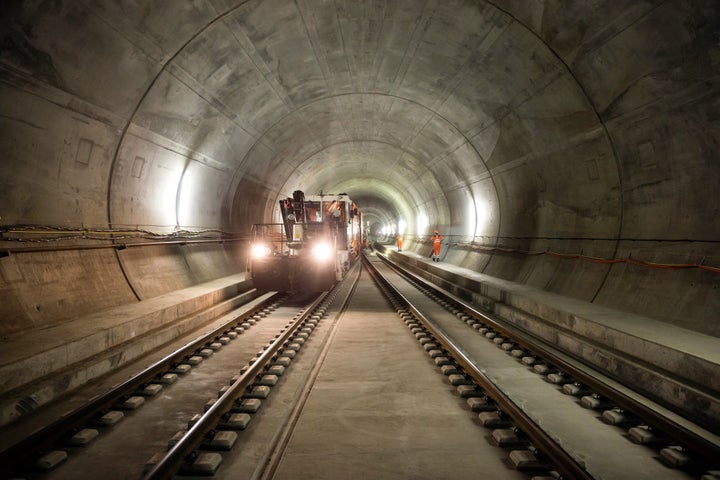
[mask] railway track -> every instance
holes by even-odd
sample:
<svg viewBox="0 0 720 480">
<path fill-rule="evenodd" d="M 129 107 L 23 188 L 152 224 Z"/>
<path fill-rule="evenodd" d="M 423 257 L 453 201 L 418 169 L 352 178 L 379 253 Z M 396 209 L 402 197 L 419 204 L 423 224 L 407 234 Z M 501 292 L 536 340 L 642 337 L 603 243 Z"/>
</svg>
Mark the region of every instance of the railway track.
<svg viewBox="0 0 720 480">
<path fill-rule="evenodd" d="M 481 400 L 469 400 L 473 409 L 482 410 L 498 409 L 492 416 L 484 415 L 485 419 L 507 418 L 513 420 L 505 427 L 493 430 L 493 438 L 497 444 L 512 448 L 519 445 L 526 451 L 522 456 L 532 468 L 550 459 L 555 473 L 568 478 L 701 478 L 707 480 L 720 478 L 720 437 L 702 426 L 680 416 L 567 355 L 551 345 L 480 311 L 457 297 L 394 265 L 382 256 L 385 264 L 455 317 L 455 322 L 449 317 L 438 323 L 426 319 L 418 306 L 403 296 L 403 289 L 393 287 L 389 281 L 384 280 L 398 303 L 411 311 L 414 318 L 410 323 L 419 335 L 428 334 L 430 343 L 437 342 L 438 348 L 432 353 L 441 357 L 440 363 L 444 363 L 446 352 L 462 370 L 463 381 L 471 378 L 472 387 L 463 387 Z M 498 366 L 486 368 L 493 359 L 476 354 L 478 344 L 473 340 L 467 342 L 461 323 L 486 339 L 527 370 L 532 372 L 565 398 L 558 396 L 556 411 L 569 396 L 575 405 L 588 412 L 593 419 L 602 420 L 603 424 L 591 422 L 568 429 L 571 418 L 552 423 L 553 412 L 523 393 L 507 395 L 500 375 L 492 373 Z M 602 458 L 613 458 L 617 468 L 608 468 Z M 630 450 L 634 452 L 627 461 L 622 461 L 622 453 Z M 589 435 L 575 435 L 582 430 L 593 432 Z M 409 296 L 418 299 L 411 288 Z M 546 402 L 553 402 L 551 393 Z M 606 448 L 604 456 L 599 447 Z"/>
<path fill-rule="evenodd" d="M 88 472 L 103 471 L 103 448 L 85 448 L 117 436 L 140 440 L 139 444 L 126 446 L 136 454 L 127 456 L 141 458 L 153 444 L 166 444 L 170 437 L 164 434 L 165 427 L 144 429 L 142 423 L 161 425 L 156 416 L 182 415 L 183 403 L 175 401 L 177 392 L 191 403 L 207 396 L 210 390 L 231 377 L 226 370 L 237 364 L 236 373 L 256 357 L 263 348 L 283 329 L 287 330 L 293 315 L 308 308 L 302 305 L 307 300 L 280 294 L 271 294 L 255 306 L 228 313 L 216 321 L 218 325 L 151 365 L 144 368 L 102 394 L 90 399 L 78 407 L 62 415 L 56 420 L 34 431 L 17 442 L 4 448 L 0 455 L 2 478 L 78 478 L 78 470 L 92 477 Z M 103 472 L 104 478 L 136 478 L 143 468 L 141 460 L 139 466 L 117 466 L 110 472 Z M 142 411 L 150 411 L 149 419 L 144 421 Z M 205 394 L 200 385 L 211 385 Z M 220 367 L 208 367 L 221 362 L 220 357 L 224 359 Z M 69 468 L 55 468 L 64 463 L 69 464 Z"/>
<path fill-rule="evenodd" d="M 220 327 L 131 378 L 113 397 L 99 398 L 63 419 L 62 429 L 57 424 L 37 432 L 2 454 L 4 478 L 14 474 L 31 479 L 58 480 L 68 478 L 171 478 L 175 476 L 269 479 L 367 476 L 381 478 L 476 478 L 480 471 L 488 478 L 527 479 L 631 479 L 715 479 L 712 452 L 718 453 L 711 433 L 652 407 L 653 415 L 645 415 L 651 404 L 541 342 L 507 326 L 416 277 L 402 272 L 374 255 L 352 269 L 347 279 L 326 295 L 303 302 L 298 297 L 275 298 Z"/>
</svg>

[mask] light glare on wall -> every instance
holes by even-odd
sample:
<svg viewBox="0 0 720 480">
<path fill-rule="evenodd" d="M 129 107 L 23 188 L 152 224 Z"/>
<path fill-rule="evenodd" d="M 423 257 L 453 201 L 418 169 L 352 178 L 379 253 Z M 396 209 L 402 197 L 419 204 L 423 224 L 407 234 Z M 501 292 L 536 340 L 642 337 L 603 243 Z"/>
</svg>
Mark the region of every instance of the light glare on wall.
<svg viewBox="0 0 720 480">
<path fill-rule="evenodd" d="M 417 224 L 416 233 L 419 235 L 425 234 L 427 229 L 429 225 L 429 220 L 427 215 L 423 213 L 419 213 L 417 216 Z"/>
<path fill-rule="evenodd" d="M 397 230 L 400 235 L 404 234 L 406 229 L 406 223 L 404 219 L 400 218 L 398 221 L 398 223 Z"/>
<path fill-rule="evenodd" d="M 186 169 L 181 178 L 177 198 L 177 222 L 178 226 L 190 226 L 195 224 L 192 218 L 192 210 L 194 202 L 199 202 L 196 197 L 197 185 L 197 176 L 192 174 L 191 169 Z"/>
<path fill-rule="evenodd" d="M 482 235 L 487 227 L 488 222 L 490 217 L 490 205 L 486 200 L 482 199 L 475 199 L 474 203 L 474 207 L 475 211 L 474 214 L 476 219 L 474 231 L 470 233 L 475 236 Z"/>
<path fill-rule="evenodd" d="M 160 200 L 157 205 L 157 213 L 160 217 L 163 225 L 176 225 L 177 219 L 177 200 L 180 187 L 180 182 L 182 175 L 182 170 L 168 170 L 165 171 L 160 193 Z"/>
</svg>

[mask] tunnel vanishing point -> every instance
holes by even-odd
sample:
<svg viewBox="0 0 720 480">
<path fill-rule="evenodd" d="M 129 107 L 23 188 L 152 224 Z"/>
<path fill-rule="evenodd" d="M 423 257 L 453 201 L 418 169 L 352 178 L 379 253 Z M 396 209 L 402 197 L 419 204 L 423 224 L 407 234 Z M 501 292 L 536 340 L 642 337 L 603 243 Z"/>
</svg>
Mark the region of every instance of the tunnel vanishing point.
<svg viewBox="0 0 720 480">
<path fill-rule="evenodd" d="M 106 339 L 139 334 L 135 324 L 124 331 L 97 322 L 100 314 L 123 321 L 124 308 L 152 303 L 182 291 L 244 274 L 251 224 L 273 219 L 278 200 L 300 189 L 310 194 L 347 192 L 360 206 L 373 236 L 383 227 L 404 232 L 406 251 L 430 255 L 429 235 L 437 228 L 446 238 L 441 261 L 475 271 L 491 281 L 547 292 L 557 299 L 604 307 L 629 325 L 639 317 L 715 339 L 720 335 L 720 4 L 715 0 L 475 0 L 255 0 L 133 1 L 7 0 L 0 3 L 0 327 L 3 343 L 49 332 L 97 330 Z M 2 365 L 26 365 L 3 377 L 1 392 L 16 391 L 61 367 L 71 367 L 70 351 L 89 348 L 52 333 L 54 348 L 65 353 L 34 363 L 23 347 L 4 347 Z M 91 378 L 66 375 L 64 381 L 24 395 L 26 411 Z M 213 298 L 153 314 L 153 322 L 196 310 L 236 287 L 222 287 Z M 718 378 L 710 375 L 704 388 L 717 389 Z M 15 406 L 2 416 L 5 422 L 20 411 Z"/>
</svg>

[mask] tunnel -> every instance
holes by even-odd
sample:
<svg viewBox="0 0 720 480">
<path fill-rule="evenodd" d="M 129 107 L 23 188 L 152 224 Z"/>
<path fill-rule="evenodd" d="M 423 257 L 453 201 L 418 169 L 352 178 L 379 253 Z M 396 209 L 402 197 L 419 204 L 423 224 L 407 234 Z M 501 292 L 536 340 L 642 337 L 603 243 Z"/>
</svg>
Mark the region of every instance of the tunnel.
<svg viewBox="0 0 720 480">
<path fill-rule="evenodd" d="M 714 0 L 579 1 L 469 0 L 204 0 L 168 2 L 31 0 L 0 3 L 0 330 L 5 344 L 3 364 L 30 360 L 21 339 L 41 337 L 54 329 L 111 331 L 112 325 L 98 316 L 121 318 L 123 310 L 212 284 L 216 289 L 174 316 L 220 301 L 249 282 L 245 276 L 252 225 L 278 218 L 278 201 L 300 190 L 312 195 L 346 193 L 360 206 L 371 239 L 392 244 L 397 233 L 404 237 L 404 250 L 426 257 L 431 253 L 430 235 L 436 229 L 445 236 L 441 261 L 511 284 L 610 309 L 630 323 L 639 316 L 716 339 L 719 335 L 720 211 L 720 9 Z M 91 378 L 83 376 L 13 400 L 2 417 L 5 423 Z M 3 392 L 19 389 L 52 371 L 55 360 L 22 369 L 26 376 L 3 379 Z M 52 338 L 68 357 L 70 339 Z M 124 360 L 108 359 L 108 369 Z"/>
</svg>

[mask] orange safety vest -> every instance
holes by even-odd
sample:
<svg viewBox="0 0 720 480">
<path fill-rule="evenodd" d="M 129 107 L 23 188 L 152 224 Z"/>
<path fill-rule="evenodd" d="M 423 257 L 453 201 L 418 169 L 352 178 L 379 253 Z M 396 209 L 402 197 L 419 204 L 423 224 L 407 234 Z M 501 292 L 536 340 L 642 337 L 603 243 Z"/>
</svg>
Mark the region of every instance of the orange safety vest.
<svg viewBox="0 0 720 480">
<path fill-rule="evenodd" d="M 433 255 L 440 256 L 441 242 L 444 238 L 444 236 L 438 234 L 434 234 L 432 237 L 433 243 Z"/>
</svg>

